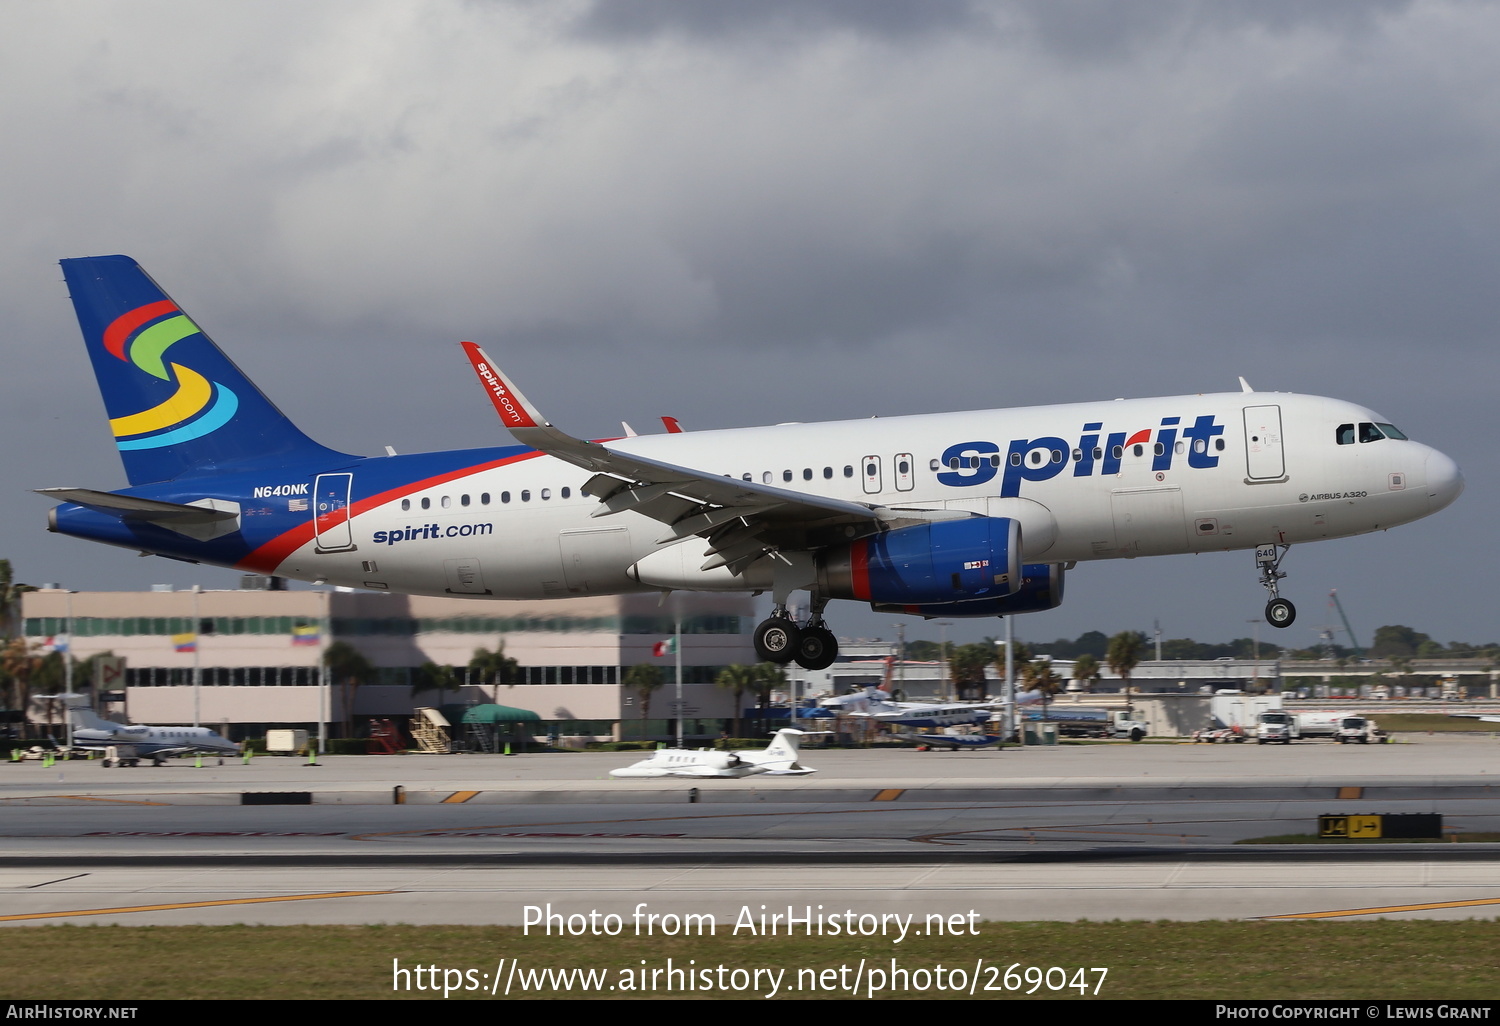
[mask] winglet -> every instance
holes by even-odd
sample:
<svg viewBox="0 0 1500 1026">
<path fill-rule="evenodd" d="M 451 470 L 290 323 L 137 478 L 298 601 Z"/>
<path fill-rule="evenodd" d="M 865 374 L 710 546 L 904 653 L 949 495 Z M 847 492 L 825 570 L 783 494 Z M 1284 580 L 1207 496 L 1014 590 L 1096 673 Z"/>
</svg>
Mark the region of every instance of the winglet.
<svg viewBox="0 0 1500 1026">
<path fill-rule="evenodd" d="M 551 426 L 523 394 L 506 380 L 482 348 L 476 343 L 465 341 L 462 345 L 504 425 L 509 429 L 543 428 Z"/>
<path fill-rule="evenodd" d="M 1243 376 L 1239 376 L 1238 379 L 1242 393 L 1252 393 L 1256 390 L 1250 385 Z"/>
<path fill-rule="evenodd" d="M 668 433 L 683 433 L 683 429 L 680 424 L 677 418 L 664 415 L 659 419 L 661 419 Z"/>
</svg>

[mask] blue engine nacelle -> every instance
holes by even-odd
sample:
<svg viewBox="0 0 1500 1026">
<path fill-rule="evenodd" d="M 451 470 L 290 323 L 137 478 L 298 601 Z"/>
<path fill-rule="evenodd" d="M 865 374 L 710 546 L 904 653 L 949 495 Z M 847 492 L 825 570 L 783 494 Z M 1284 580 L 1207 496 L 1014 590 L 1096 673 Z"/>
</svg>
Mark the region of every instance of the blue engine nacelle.
<svg viewBox="0 0 1500 1026">
<path fill-rule="evenodd" d="M 996 599 L 936 604 L 919 604 L 871 603 L 874 611 L 916 614 L 926 618 L 984 616 L 1001 616 L 1053 609 L 1062 602 L 1064 587 L 1064 567 L 1059 564 L 1027 564 L 1022 567 L 1022 583 L 1020 589 L 1012 595 Z"/>
<path fill-rule="evenodd" d="M 1012 518 L 974 517 L 965 519 L 937 521 L 887 532 L 823 551 L 818 560 L 818 587 L 824 596 L 884 604 L 922 605 L 1003 599 L 1020 588 L 1020 524 Z"/>
</svg>

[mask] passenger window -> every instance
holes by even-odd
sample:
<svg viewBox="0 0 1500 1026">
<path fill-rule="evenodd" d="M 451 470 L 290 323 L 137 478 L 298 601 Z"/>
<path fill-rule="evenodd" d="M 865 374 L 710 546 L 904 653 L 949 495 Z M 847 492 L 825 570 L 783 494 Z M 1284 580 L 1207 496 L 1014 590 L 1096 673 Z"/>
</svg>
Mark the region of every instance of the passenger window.
<svg viewBox="0 0 1500 1026">
<path fill-rule="evenodd" d="M 791 482 L 793 479 L 793 470 L 787 469 L 783 471 L 782 477 L 784 482 Z"/>
<path fill-rule="evenodd" d="M 461 496 L 460 501 L 461 505 L 465 507 L 469 506 L 471 501 L 470 497 L 467 493 Z"/>
<path fill-rule="evenodd" d="M 1012 466 L 1020 466 L 1022 458 L 1020 452 L 1012 452 L 1010 455 L 1010 462 Z"/>
<path fill-rule="evenodd" d="M 540 500 L 549 500 L 551 496 L 551 491 L 547 488 L 540 489 Z"/>
<path fill-rule="evenodd" d="M 566 499 L 570 497 L 570 487 L 564 487 L 561 489 L 560 496 L 561 498 Z"/>
<path fill-rule="evenodd" d="M 530 502 L 530 490 L 522 490 L 520 494 L 520 500 L 523 502 Z"/>
<path fill-rule="evenodd" d="M 960 458 L 955 456 L 950 458 L 949 463 L 950 470 L 958 470 L 960 466 Z"/>
<path fill-rule="evenodd" d="M 803 479 L 810 482 L 813 478 L 813 472 L 811 468 L 804 468 L 803 475 Z"/>
<path fill-rule="evenodd" d="M 482 505 L 489 505 L 491 500 L 490 493 L 482 493 L 480 497 L 480 501 Z"/>
<path fill-rule="evenodd" d="M 829 466 L 825 466 L 823 470 L 823 477 L 826 479 L 832 479 L 833 475 L 833 468 Z"/>
<path fill-rule="evenodd" d="M 500 497 L 502 504 L 508 504 L 511 500 L 511 495 L 509 491 L 503 491 Z"/>
<path fill-rule="evenodd" d="M 938 459 L 935 458 L 930 460 L 929 469 L 934 472 L 939 471 L 941 464 Z"/>
<path fill-rule="evenodd" d="M 1093 448 L 1092 456 L 1095 461 L 1101 460 L 1103 457 L 1103 448 L 1097 446 Z"/>
<path fill-rule="evenodd" d="M 1339 445 L 1347 445 L 1355 443 L 1355 425 L 1352 423 L 1346 423 L 1338 426 L 1336 430 L 1336 443 Z"/>
<path fill-rule="evenodd" d="M 1062 451 L 1053 449 L 1051 452 L 1051 461 L 1055 464 L 1063 463 L 1063 455 Z"/>
<path fill-rule="evenodd" d="M 1202 438 L 1196 438 L 1193 443 L 1193 451 L 1200 454 L 1205 453 L 1207 448 L 1206 441 Z"/>
<path fill-rule="evenodd" d="M 451 498 L 445 495 L 441 497 L 440 503 L 442 508 L 446 509 L 451 507 Z"/>
<path fill-rule="evenodd" d="M 1215 447 L 1216 451 L 1224 451 L 1226 444 L 1224 438 L 1215 438 Z"/>
<path fill-rule="evenodd" d="M 1154 455 L 1159 456 L 1163 455 L 1165 451 L 1164 443 L 1158 442 L 1154 446 Z"/>
<path fill-rule="evenodd" d="M 764 471 L 762 474 L 762 483 L 771 485 L 773 477 L 772 472 L 768 471 Z"/>
<path fill-rule="evenodd" d="M 998 453 L 996 454 L 992 454 L 989 458 L 989 462 L 992 468 L 998 468 L 1001 464 L 1001 458 Z"/>
<path fill-rule="evenodd" d="M 1122 446 L 1117 445 L 1112 448 L 1111 454 L 1113 458 L 1117 460 L 1122 458 L 1124 450 Z"/>
<path fill-rule="evenodd" d="M 1139 457 L 1143 455 L 1143 445 L 1137 444 L 1132 447 L 1134 456 Z"/>
<path fill-rule="evenodd" d="M 421 508 L 425 510 L 431 508 L 431 501 L 429 497 L 423 497 L 420 502 Z"/>
<path fill-rule="evenodd" d="M 409 511 L 411 507 L 411 503 L 410 499 L 403 499 L 401 502 L 401 507 L 403 511 Z"/>
<path fill-rule="evenodd" d="M 851 479 L 854 475 L 854 469 L 851 464 L 844 467 L 844 476 Z"/>
</svg>

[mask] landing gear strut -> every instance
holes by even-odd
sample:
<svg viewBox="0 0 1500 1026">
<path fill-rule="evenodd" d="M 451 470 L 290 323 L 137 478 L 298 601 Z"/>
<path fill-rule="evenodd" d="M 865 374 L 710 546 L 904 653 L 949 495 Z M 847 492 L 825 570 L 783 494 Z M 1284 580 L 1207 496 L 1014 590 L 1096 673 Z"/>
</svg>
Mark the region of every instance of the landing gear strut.
<svg viewBox="0 0 1500 1026">
<path fill-rule="evenodd" d="M 757 626 L 754 633 L 754 643 L 758 657 L 765 661 L 782 664 L 794 661 L 805 670 L 822 670 L 835 661 L 838 653 L 837 637 L 827 627 L 821 614 L 827 600 L 814 597 L 810 615 L 806 623 L 800 626 L 794 621 L 785 606 L 777 606 L 769 617 Z"/>
<path fill-rule="evenodd" d="M 1260 570 L 1260 582 L 1270 594 L 1271 598 L 1266 605 L 1264 616 L 1266 622 L 1275 628 L 1287 628 L 1294 622 L 1296 615 L 1295 607 L 1292 602 L 1279 596 L 1278 582 L 1286 577 L 1286 573 L 1279 570 L 1281 560 L 1289 550 L 1290 545 L 1273 544 L 1257 546 L 1256 560 Z"/>
</svg>

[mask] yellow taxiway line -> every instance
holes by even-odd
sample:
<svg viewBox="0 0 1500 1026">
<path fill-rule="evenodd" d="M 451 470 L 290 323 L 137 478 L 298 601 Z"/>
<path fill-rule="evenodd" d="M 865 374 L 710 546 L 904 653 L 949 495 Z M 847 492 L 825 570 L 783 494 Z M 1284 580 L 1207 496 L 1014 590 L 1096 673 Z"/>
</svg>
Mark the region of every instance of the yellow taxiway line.
<svg viewBox="0 0 1500 1026">
<path fill-rule="evenodd" d="M 1491 898 L 1443 902 L 1385 906 L 1307 913 L 1301 913 L 1254 917 L 1258 919 L 1267 920 L 1322 919 L 1363 915 L 1371 915 L 1493 905 L 1500 905 L 1500 898 Z"/>
<path fill-rule="evenodd" d="M 355 891 L 229 899 L 191 902 L 76 910 L 0 916 L 0 922 L 9 922 L 66 917 L 131 913 L 250 904 L 337 898 L 374 896 L 401 893 L 400 891 L 381 890 L 377 891 Z"/>
</svg>

